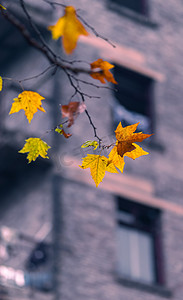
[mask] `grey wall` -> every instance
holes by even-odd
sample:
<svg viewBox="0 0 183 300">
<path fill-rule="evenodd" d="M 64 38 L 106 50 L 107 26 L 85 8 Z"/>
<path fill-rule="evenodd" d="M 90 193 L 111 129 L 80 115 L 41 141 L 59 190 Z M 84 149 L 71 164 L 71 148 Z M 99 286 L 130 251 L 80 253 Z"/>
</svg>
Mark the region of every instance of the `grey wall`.
<svg viewBox="0 0 183 300">
<path fill-rule="evenodd" d="M 33 224 L 37 224 L 47 218 L 48 212 L 53 196 L 53 188 L 50 183 L 55 173 L 59 176 L 57 188 L 61 208 L 60 215 L 62 228 L 57 228 L 57 234 L 59 251 L 58 258 L 58 299 L 76 300 L 121 299 L 130 300 L 134 299 L 153 300 L 161 299 L 162 290 L 156 294 L 140 289 L 136 286 L 127 287 L 120 283 L 116 271 L 117 260 L 116 251 L 116 222 L 115 193 L 109 193 L 86 184 L 65 178 L 65 169 L 69 167 L 63 158 L 67 154 L 81 160 L 80 145 L 88 139 L 93 139 L 93 131 L 88 122 L 87 117 L 83 114 L 76 121 L 71 131 L 74 135 L 68 140 L 64 141 L 58 135 L 55 139 L 46 135 L 46 141 L 54 145 L 56 150 L 50 150 L 50 156 L 54 166 L 49 172 L 50 176 L 46 177 L 46 188 L 42 184 L 36 187 L 37 200 L 42 210 L 42 219 L 34 213 Z M 154 187 L 154 196 L 160 197 L 171 203 L 182 205 L 182 175 L 183 169 L 182 148 L 183 144 L 182 133 L 182 117 L 183 107 L 182 98 L 183 90 L 182 79 L 183 75 L 182 56 L 182 30 L 183 5 L 180 0 L 162 2 L 158 0 L 149 1 L 149 21 L 142 18 L 137 21 L 135 16 L 130 18 L 121 13 L 110 6 L 110 1 L 92 1 L 92 7 L 90 1 L 69 1 L 69 4 L 82 9 L 80 13 L 98 32 L 119 45 L 136 50 L 144 56 L 146 67 L 162 74 L 166 79 L 162 82 L 155 82 L 154 93 L 155 115 L 155 124 L 156 128 L 152 143 L 145 143 L 144 147 L 151 155 L 133 161 L 126 159 L 124 174 L 132 175 L 139 179 L 147 179 L 151 181 Z M 182 217 L 172 212 L 162 211 L 162 236 L 164 267 L 166 282 L 165 287 L 173 293 L 172 300 L 182 300 L 182 272 L 183 266 Z M 20 147 L 23 142 L 22 135 L 25 136 L 41 134 L 54 123 L 55 108 L 52 104 L 57 94 L 56 107 L 60 103 L 66 104 L 73 93 L 67 79 L 63 74 L 59 72 L 56 85 L 52 82 L 44 82 L 40 90 L 48 99 L 46 106 L 48 112 L 46 116 L 35 116 L 33 123 L 28 128 L 23 114 L 6 118 L 3 125 L 9 132 L 13 129 L 17 137 L 15 142 Z M 101 99 L 87 99 L 86 104 L 100 135 L 110 141 L 113 125 L 111 106 L 114 96 L 110 90 L 100 89 L 84 86 L 88 94 L 100 95 Z M 18 65 L 14 64 L 8 73 L 17 75 L 17 70 L 21 70 L 22 76 L 31 70 L 30 75 L 37 73 L 48 63 L 33 51 L 29 56 L 30 63 L 27 64 L 27 57 Z M 78 48 L 73 55 L 73 59 L 81 57 L 85 60 L 93 61 L 101 55 L 100 49 L 92 48 L 84 43 L 79 43 Z M 25 203 L 33 203 L 33 208 L 37 211 L 37 205 L 31 198 L 36 198 L 27 187 L 28 196 L 16 193 L 17 200 L 27 199 Z M 2 95 L 3 106 L 8 114 L 11 103 L 6 101 L 15 97 L 15 93 L 11 90 L 8 95 L 4 91 Z M 2 217 L 2 224 L 12 226 L 9 215 L 14 212 L 13 205 L 9 205 L 9 210 Z M 20 218 L 23 227 L 30 213 L 28 208 L 25 215 Z M 34 225 L 24 231 L 34 234 Z M 16 228 L 20 229 L 21 225 L 17 222 Z M 37 70 L 32 67 L 32 59 Z M 59 16 L 57 11 L 55 19 Z M 70 169 L 72 173 L 72 162 Z M 21 171 L 17 167 L 17 172 Z"/>
</svg>

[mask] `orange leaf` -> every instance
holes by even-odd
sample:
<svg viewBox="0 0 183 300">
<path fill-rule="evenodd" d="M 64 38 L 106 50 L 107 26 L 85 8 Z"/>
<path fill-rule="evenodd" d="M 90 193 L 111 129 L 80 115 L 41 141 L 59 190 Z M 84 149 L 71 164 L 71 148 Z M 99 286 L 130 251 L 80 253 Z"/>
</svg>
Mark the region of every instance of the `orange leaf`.
<svg viewBox="0 0 183 300">
<path fill-rule="evenodd" d="M 91 70 L 94 70 L 95 72 L 95 69 L 101 69 L 98 71 L 96 70 L 96 72 L 92 74 L 90 74 L 92 78 L 99 80 L 100 80 L 101 83 L 106 83 L 105 80 L 109 81 L 107 82 L 113 82 L 111 83 L 117 84 L 117 83 L 114 78 L 112 74 L 109 70 L 109 69 L 114 68 L 114 65 L 113 65 L 106 61 L 101 60 L 103 59 L 98 59 L 98 60 L 90 64 L 91 66 Z"/>
<path fill-rule="evenodd" d="M 124 166 L 125 165 L 124 158 L 119 155 L 117 151 L 117 146 L 114 146 L 114 147 L 109 154 L 109 159 L 111 162 L 112 163 L 122 172 L 123 172 Z"/>
<path fill-rule="evenodd" d="M 115 132 L 117 141 L 117 153 L 122 157 L 125 155 L 130 157 L 134 159 L 142 155 L 144 155 L 148 154 L 148 153 L 144 151 L 141 147 L 135 144 L 134 142 L 141 142 L 145 139 L 151 136 L 153 134 L 143 134 L 142 132 L 136 133 L 134 133 L 139 123 L 134 124 L 123 128 L 121 122 L 120 122 Z"/>
<path fill-rule="evenodd" d="M 86 108 L 85 104 L 83 103 L 80 104 L 79 102 L 71 102 L 67 105 L 62 105 L 61 109 L 62 115 L 63 118 L 67 117 L 69 122 L 68 125 L 68 127 L 70 127 L 74 124 L 74 120 L 77 118 L 78 114 L 83 112 Z"/>
<path fill-rule="evenodd" d="M 67 54 L 71 54 L 77 45 L 77 41 L 80 35 L 84 35 L 86 36 L 90 34 L 85 30 L 85 29 L 81 22 L 78 19 L 76 13 L 75 8 L 71 6 L 66 6 L 64 16 L 60 18 L 59 19 L 55 25 L 47 27 L 52 32 L 52 36 L 55 40 L 59 38 L 60 37 L 62 37 L 63 46 L 65 51 Z"/>
</svg>

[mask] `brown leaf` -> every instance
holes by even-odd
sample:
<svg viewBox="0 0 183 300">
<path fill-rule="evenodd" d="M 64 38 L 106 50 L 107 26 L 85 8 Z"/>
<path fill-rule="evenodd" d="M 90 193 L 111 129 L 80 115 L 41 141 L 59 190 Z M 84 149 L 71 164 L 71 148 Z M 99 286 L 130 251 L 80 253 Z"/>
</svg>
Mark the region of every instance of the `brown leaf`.
<svg viewBox="0 0 183 300">
<path fill-rule="evenodd" d="M 141 142 L 145 139 L 151 136 L 153 134 L 143 134 L 142 132 L 136 133 L 134 133 L 139 123 L 134 124 L 129 126 L 123 127 L 122 126 L 121 122 L 120 122 L 115 132 L 117 141 L 117 150 L 118 154 L 122 157 L 125 155 L 128 156 L 128 154 L 129 153 L 135 150 L 137 147 L 138 146 L 138 158 L 140 155 L 140 148 L 142 152 L 141 156 L 142 155 L 144 155 L 144 152 L 142 148 L 137 145 L 136 146 L 135 142 Z M 133 159 L 135 159 L 134 157 L 134 153 L 137 153 L 137 149 L 133 154 Z M 129 155 L 130 158 L 132 156 L 130 155 Z"/>
<path fill-rule="evenodd" d="M 62 105 L 61 109 L 62 115 L 63 118 L 67 117 L 68 119 L 68 127 L 70 127 L 74 124 L 74 120 L 77 118 L 78 114 L 83 112 L 84 110 L 85 112 L 86 107 L 84 103 L 75 102 L 71 102 L 67 105 Z"/>
<path fill-rule="evenodd" d="M 73 135 L 68 133 L 67 133 L 63 130 L 65 129 L 62 129 L 62 133 L 65 138 L 69 138 L 69 137 Z"/>
</svg>

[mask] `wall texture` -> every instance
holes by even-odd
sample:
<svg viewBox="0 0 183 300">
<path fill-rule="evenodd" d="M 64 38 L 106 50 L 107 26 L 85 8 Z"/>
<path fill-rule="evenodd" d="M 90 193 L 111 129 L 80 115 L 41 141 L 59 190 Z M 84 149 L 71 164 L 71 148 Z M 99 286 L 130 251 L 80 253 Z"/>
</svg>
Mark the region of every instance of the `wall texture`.
<svg viewBox="0 0 183 300">
<path fill-rule="evenodd" d="M 52 212 L 58 213 L 53 218 L 53 240 L 56 246 L 56 264 L 55 299 L 96 300 L 133 300 L 157 300 L 170 297 L 174 300 L 182 300 L 183 243 L 182 238 L 183 234 L 182 223 L 183 213 L 182 194 L 183 190 L 182 121 L 183 104 L 182 99 L 183 90 L 182 79 L 183 75 L 182 54 L 183 43 L 182 39 L 183 31 L 182 21 L 183 13 L 183 6 L 180 0 L 163 2 L 159 0 L 149 1 L 149 14 L 148 18 L 126 11 L 123 7 L 116 5 L 109 0 L 94 1 L 81 1 L 69 1 L 69 5 L 73 5 L 80 10 L 79 14 L 101 34 L 117 45 L 116 51 L 103 39 L 81 40 L 71 59 L 81 59 L 91 62 L 102 56 L 115 64 L 125 66 L 151 77 L 154 81 L 153 99 L 155 132 L 152 140 L 144 144 L 143 148 L 151 154 L 133 161 L 127 158 L 123 175 L 107 176 L 97 189 L 92 185 L 89 172 L 75 168 L 78 161 L 80 165 L 83 153 L 80 148 L 81 143 L 93 138 L 93 132 L 84 113 L 77 119 L 72 129 L 72 139 L 63 142 L 59 136 L 46 136 L 46 141 L 55 147 L 50 153 L 52 167 L 38 177 L 45 179 L 44 184 L 33 185 L 37 180 L 31 172 L 31 187 L 25 183 L 25 188 L 21 191 L 21 183 L 17 183 L 14 194 L 1 194 L 9 203 L 1 215 L 1 225 L 13 226 L 20 231 L 23 227 L 25 233 L 34 235 L 42 223 L 52 219 Z M 165 286 L 149 287 L 120 279 L 117 273 L 117 252 L 116 231 L 117 227 L 115 197 L 122 196 L 128 199 L 159 208 L 162 212 L 161 228 L 162 234 L 162 245 L 165 279 Z M 73 92 L 64 74 L 59 73 L 54 81 L 41 81 L 40 90 L 48 100 L 46 106 L 49 114 L 35 117 L 31 127 L 24 125 L 24 115 L 3 118 L 3 145 L 12 144 L 22 148 L 22 136 L 39 135 L 61 119 L 57 111 L 60 103 L 67 104 Z M 109 144 L 113 138 L 113 126 L 112 107 L 114 103 L 114 94 L 112 90 L 94 88 L 88 85 L 82 85 L 87 93 L 93 95 L 100 95 L 102 99 L 87 99 L 86 104 L 100 135 Z M 30 76 L 39 72 L 48 63 L 33 50 L 8 68 L 8 75 L 3 68 L 3 76 L 16 76 L 17 72 L 24 77 L 30 69 Z M 1 106 L 4 113 L 8 112 L 11 104 L 8 99 L 15 97 L 15 90 L 10 90 L 7 95 L 3 90 Z M 53 13 L 52 23 L 58 18 L 61 9 Z M 16 165 L 16 174 L 20 174 L 20 167 Z M 14 197 L 19 210 L 14 208 Z M 59 43 L 55 51 L 61 51 Z M 57 212 L 52 202 L 59 207 Z M 12 176 L 10 165 L 8 176 Z M 13 180 L 18 176 L 13 173 Z M 36 68 L 32 68 L 32 60 Z M 9 185 L 6 180 L 7 190 Z M 7 163 L 2 161 L 2 165 Z M 28 208 L 32 206 L 32 211 Z"/>
</svg>

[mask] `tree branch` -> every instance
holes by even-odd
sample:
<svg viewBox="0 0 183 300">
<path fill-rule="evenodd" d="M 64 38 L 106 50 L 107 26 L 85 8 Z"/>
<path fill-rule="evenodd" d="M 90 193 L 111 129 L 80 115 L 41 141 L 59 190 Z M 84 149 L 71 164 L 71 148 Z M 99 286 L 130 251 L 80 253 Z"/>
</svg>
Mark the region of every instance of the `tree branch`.
<svg viewBox="0 0 183 300">
<path fill-rule="evenodd" d="M 85 81 L 76 78 L 75 75 L 80 73 L 89 75 L 97 73 L 88 69 L 80 68 L 72 66 L 73 62 L 68 62 L 68 64 L 63 63 L 62 59 L 54 53 L 54 51 L 48 46 L 37 27 L 33 22 L 27 10 L 23 0 L 19 0 L 22 8 L 28 20 L 30 25 L 39 38 L 40 42 L 33 38 L 30 33 L 27 29 L 24 24 L 23 24 L 13 15 L 7 11 L 1 10 L 2 15 L 19 30 L 28 43 L 35 48 L 41 52 L 47 58 L 51 65 L 46 70 L 35 76 L 30 77 L 23 80 L 18 80 L 19 84 L 24 81 L 36 78 L 43 74 L 53 66 L 61 68 L 66 74 L 71 85 L 75 89 L 74 95 L 79 94 L 83 102 L 85 102 L 85 97 L 94 98 L 100 98 L 96 96 L 91 96 L 81 91 L 79 85 L 79 81 L 86 84 L 90 84 Z M 84 110 L 94 131 L 94 136 L 98 139 L 99 143 L 99 148 L 102 140 L 97 134 L 97 130 L 87 109 Z M 93 84 L 90 85 L 95 86 L 93 87 L 99 88 L 100 86 Z M 56 3 L 51 3 L 48 1 L 44 1 L 50 4 L 58 4 Z M 76 84 L 74 84 L 73 80 L 76 80 Z M 73 73 L 73 75 L 69 73 Z"/>
<path fill-rule="evenodd" d="M 80 94 L 82 101 L 85 102 L 84 93 L 79 90 L 77 86 L 74 85 L 76 84 L 74 84 L 71 76 L 67 70 L 65 70 L 65 72 L 69 80 L 71 85 L 75 90 L 75 94 L 78 94 L 76 93 Z M 94 133 L 94 137 L 96 137 L 98 139 L 99 143 L 99 147 L 100 147 L 102 139 L 98 136 L 97 132 L 97 128 L 95 126 L 87 109 L 85 109 L 85 112 L 93 129 Z"/>
<path fill-rule="evenodd" d="M 8 12 L 3 10 L 1 10 L 2 15 L 12 24 L 18 29 L 29 44 L 44 54 L 44 55 L 48 60 L 50 63 L 55 65 L 64 70 L 68 70 L 75 74 L 83 73 L 84 74 L 89 74 L 96 73 L 89 70 L 82 68 L 73 67 L 73 66 L 62 63 L 59 59 L 55 54 L 50 53 L 50 50 L 47 49 L 47 47 L 43 47 L 43 45 L 39 43 L 36 39 L 32 37 L 27 29 L 24 24 L 21 23 L 15 16 Z"/>
</svg>

